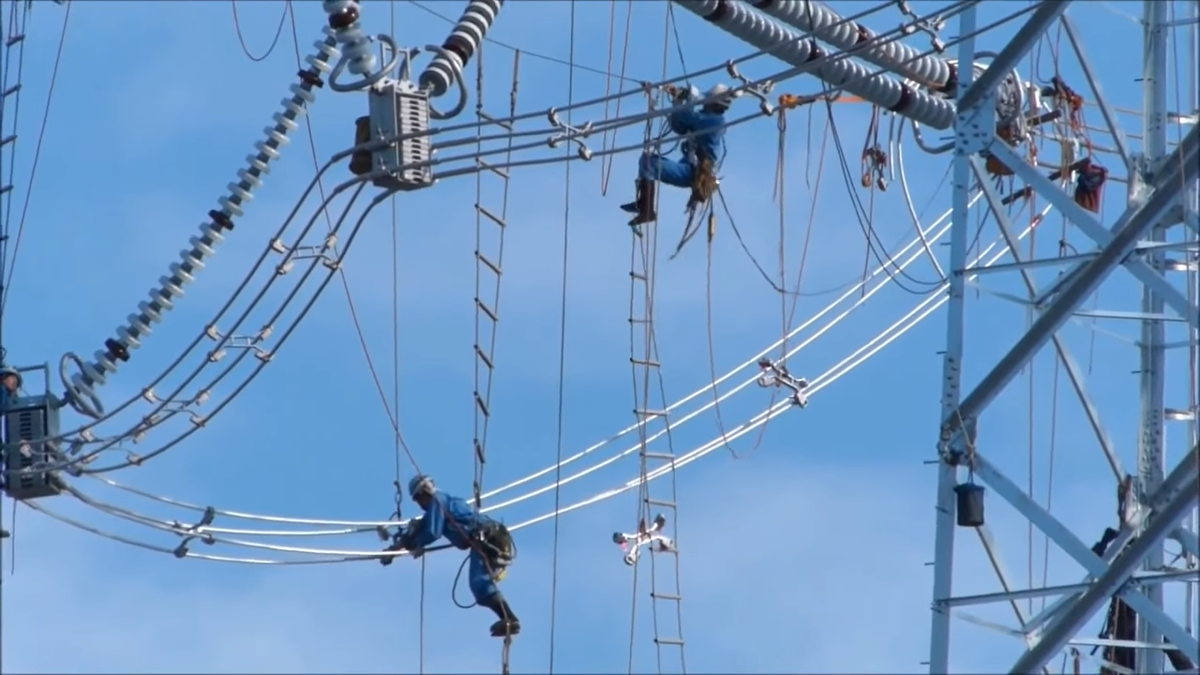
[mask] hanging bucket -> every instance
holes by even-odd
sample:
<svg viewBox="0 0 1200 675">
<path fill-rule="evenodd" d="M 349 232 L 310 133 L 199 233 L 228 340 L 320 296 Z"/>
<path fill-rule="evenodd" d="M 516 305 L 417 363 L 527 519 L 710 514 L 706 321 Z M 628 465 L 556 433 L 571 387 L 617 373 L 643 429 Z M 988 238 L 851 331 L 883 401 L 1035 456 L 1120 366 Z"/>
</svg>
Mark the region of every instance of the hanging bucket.
<svg viewBox="0 0 1200 675">
<path fill-rule="evenodd" d="M 985 524 L 984 515 L 984 498 L 985 490 L 983 486 L 970 483 L 955 485 L 957 525 L 966 528 L 976 528 Z"/>
</svg>

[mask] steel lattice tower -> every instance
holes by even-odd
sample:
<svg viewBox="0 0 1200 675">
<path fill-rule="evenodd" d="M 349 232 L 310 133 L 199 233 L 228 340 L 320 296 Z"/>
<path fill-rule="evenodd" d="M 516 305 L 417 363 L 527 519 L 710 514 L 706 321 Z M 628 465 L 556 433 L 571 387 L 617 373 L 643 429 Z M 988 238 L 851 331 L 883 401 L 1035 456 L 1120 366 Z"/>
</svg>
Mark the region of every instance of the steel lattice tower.
<svg viewBox="0 0 1200 675">
<path fill-rule="evenodd" d="M 958 46 L 959 74 L 952 167 L 954 220 L 950 248 L 950 279 L 937 463 L 938 475 L 930 660 L 930 673 L 952 672 L 951 616 L 960 606 L 1010 602 L 1028 649 L 1008 670 L 1014 673 L 1039 673 L 1069 645 L 1104 645 L 1104 641 L 1076 639 L 1087 625 L 1093 625 L 1110 603 L 1136 615 L 1136 632 L 1118 645 L 1139 674 L 1180 670 L 1179 653 L 1197 661 L 1196 533 L 1197 471 L 1196 349 L 1200 318 L 1197 283 L 1200 144 L 1196 121 L 1196 34 L 1200 3 L 1147 0 L 1142 9 L 1143 55 L 1140 148 L 1127 140 L 1080 43 L 1081 37 L 1065 11 L 1071 3 L 1047 0 L 1030 13 L 1011 41 L 979 71 L 966 66 L 978 53 L 977 40 L 967 39 Z M 1011 448 L 992 441 L 977 422 L 988 407 L 1040 351 L 1057 360 L 1095 434 L 1070 439 L 1076 446 L 1098 443 L 1118 479 L 1098 490 L 1123 494 L 1104 542 L 1092 546 L 1100 532 L 1074 532 L 998 467 Z M 1086 93 L 1100 113 L 1119 158 L 1114 163 L 1127 175 L 1128 199 L 1124 213 L 1101 216 L 1078 204 L 1070 187 L 1038 167 L 997 135 L 996 88 L 1052 27 L 1064 32 L 1088 86 Z M 1079 585 L 1023 589 L 1004 577 L 987 522 L 974 528 L 1000 576 L 1002 592 L 964 597 L 954 595 L 955 557 L 975 541 L 954 541 L 973 524 L 972 502 L 982 488 L 986 488 L 989 515 L 1006 502 L 1079 566 Z M 968 218 L 970 193 L 982 188 L 994 222 L 1012 249 L 1011 263 L 995 266 L 988 278 L 1008 276 L 1029 292 L 1032 323 L 997 362 L 972 362 L 965 308 L 969 283 L 968 250 L 977 234 Z M 1134 349 L 1138 354 L 1138 410 L 1103 410 L 1103 416 L 1137 416 L 1137 437 L 1110 438 L 1088 387 L 1088 377 L 1059 331 L 1067 322 L 1085 315 L 1141 324 Z M 1069 221 L 1077 255 L 1018 253 L 1019 227 L 1007 217 L 986 168 L 986 162 L 1001 162 L 1044 203 Z M 1085 312 L 1084 307 L 1102 285 L 1139 283 L 1140 306 Z M 1041 613 L 1023 617 L 1015 599 L 1049 597 Z M 978 25 L 977 7 L 960 14 L 959 36 L 972 34 Z M 1169 72 L 1169 39 L 1184 53 L 1182 73 Z M 1175 77 L 1182 81 L 1178 113 L 1168 109 Z M 1179 599 L 1163 602 L 1166 585 L 1184 587 Z M 1168 128 L 1183 124 L 1182 142 L 1168 143 Z M 1165 559 L 1164 545 L 1182 551 L 1181 561 Z M 1035 268 L 1060 270 L 1058 277 L 1032 275 Z M 1165 669 L 1170 644 L 1179 649 Z"/>
</svg>

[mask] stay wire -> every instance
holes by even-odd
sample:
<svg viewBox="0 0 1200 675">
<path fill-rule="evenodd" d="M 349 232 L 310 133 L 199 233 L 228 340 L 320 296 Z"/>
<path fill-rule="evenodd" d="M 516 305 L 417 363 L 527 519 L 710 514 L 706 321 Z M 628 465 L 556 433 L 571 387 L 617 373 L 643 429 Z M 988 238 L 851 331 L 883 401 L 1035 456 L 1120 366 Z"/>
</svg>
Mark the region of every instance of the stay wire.
<svg viewBox="0 0 1200 675">
<path fill-rule="evenodd" d="M 913 283 L 929 288 L 923 291 L 914 290 L 904 285 L 891 270 L 887 270 L 887 274 L 895 280 L 899 288 L 913 295 L 928 295 L 937 289 L 942 281 L 932 282 L 914 278 L 905 270 L 898 267 L 892 256 L 888 254 L 873 227 L 860 198 L 854 188 L 853 174 L 850 170 L 848 162 L 833 115 L 832 105 L 827 99 L 826 104 L 829 114 L 835 149 L 837 153 L 841 171 L 854 213 L 856 220 L 866 239 L 869 252 L 882 266 L 896 268 L 896 272 Z M 879 248 L 885 249 L 881 255 Z"/>
<path fill-rule="evenodd" d="M 49 120 L 59 70 L 66 41 L 67 32 L 73 3 L 67 2 L 47 93 L 46 101 L 32 160 L 29 177 L 24 196 L 11 258 L 8 263 L 7 276 L 4 281 L 3 288 L 4 294 L 0 301 L 0 316 L 4 313 L 7 304 L 8 294 L 11 285 L 27 217 L 43 144 Z"/>
<path fill-rule="evenodd" d="M 385 412 L 400 446 L 416 473 L 420 474 L 420 468 L 414 455 L 404 439 L 398 421 L 398 410 L 394 416 L 377 369 L 371 356 L 357 313 L 343 268 L 339 268 L 338 272 L 342 282 L 351 316 L 352 322 L 356 331 L 368 370 Z M 301 65 L 298 43 L 298 32 L 294 12 L 289 11 L 294 50 L 297 66 Z M 319 167 L 311 124 L 308 114 L 305 119 L 314 164 Z M 477 542 L 471 539 L 471 548 L 484 557 L 485 566 L 489 574 L 495 573 L 488 561 L 485 554 Z M 324 204 L 326 200 L 322 183 L 318 178 L 317 184 Z M 332 232 L 332 226 L 327 209 L 323 209 L 327 225 Z M 448 521 L 455 525 L 463 536 L 467 538 L 467 533 L 453 521 Z"/>
<path fill-rule="evenodd" d="M 632 28 L 633 0 L 628 0 L 627 5 L 625 26 L 623 38 L 619 80 L 623 81 L 627 79 L 625 75 L 628 62 L 629 40 Z M 605 155 L 602 159 L 601 196 L 605 196 L 611 176 L 615 155 Z M 606 82 L 605 95 L 606 99 L 611 95 L 610 85 L 613 77 L 611 70 L 611 45 L 613 28 L 610 24 L 610 49 L 609 58 L 606 64 Z M 616 98 L 614 116 L 619 119 L 622 105 L 624 98 Z M 617 147 L 617 140 L 620 134 L 620 129 L 612 129 L 611 134 L 613 148 Z M 602 138 L 602 148 L 609 149 L 608 142 L 610 132 L 606 129 Z M 609 121 L 608 110 L 608 100 L 606 100 L 605 107 L 604 119 Z M 615 19 L 616 2 L 612 2 L 613 19 Z"/>
<path fill-rule="evenodd" d="M 628 77 L 623 74 L 617 75 L 605 70 L 579 64 L 571 60 L 567 60 L 535 52 L 528 51 L 507 43 L 485 36 L 484 41 L 512 51 L 520 51 L 527 56 L 569 67 L 574 70 L 592 73 L 609 77 L 618 77 L 621 81 L 636 84 L 643 81 L 636 78 Z M 451 24 L 458 23 L 455 19 L 430 8 L 426 6 L 417 0 L 406 0 L 407 2 L 428 13 Z"/>
<path fill-rule="evenodd" d="M 290 6 L 291 0 L 285 0 L 283 10 L 271 42 L 264 53 L 257 57 L 251 54 L 244 37 L 240 24 L 237 5 L 238 0 L 231 0 L 232 17 L 236 35 L 244 55 L 252 62 L 262 62 L 272 54 L 278 44 L 281 37 L 286 20 L 290 12 Z"/>
<path fill-rule="evenodd" d="M 412 465 L 416 473 L 420 472 L 416 459 L 404 439 L 398 421 L 398 410 L 393 414 L 383 387 L 381 379 L 376 369 L 360 323 L 343 267 L 338 272 L 344 289 L 352 321 L 370 374 L 394 433 L 396 441 Z M 309 114 L 305 118 L 310 149 L 315 168 L 320 168 Z M 294 51 L 297 67 L 301 63 L 300 59 L 298 35 L 294 11 L 291 11 L 290 17 Z M 421 613 L 420 654 L 422 669 L 424 660 L 424 612 Z M 421 586 L 422 607 L 426 587 L 424 573 L 424 558 Z M 317 185 L 324 204 L 326 200 L 322 181 L 318 178 Z M 327 208 L 324 213 L 328 229 L 332 230 L 332 225 Z M 478 550 L 478 545 L 472 542 L 472 547 Z M 399 521 L 399 508 L 397 508 L 397 518 Z M 488 564 L 488 572 L 493 572 Z"/>
<path fill-rule="evenodd" d="M 559 335 L 559 350 L 556 427 L 555 512 L 553 531 L 548 673 L 552 675 L 554 670 L 556 627 L 558 560 L 560 525 L 562 453 L 563 445 L 563 419 L 564 409 L 568 281 L 571 186 L 570 181 L 572 162 L 564 162 L 564 196 L 561 295 Z M 576 29 L 576 1 L 570 0 L 570 13 L 569 64 L 574 65 Z M 574 102 L 574 66 L 568 70 L 568 106 Z M 567 110 L 567 125 L 572 125 L 572 110 Z M 566 152 L 570 155 L 573 150 L 569 143 Z"/>
<path fill-rule="evenodd" d="M 9 76 L 12 65 L 12 59 L 5 60 L 3 70 L 3 90 L 8 91 L 14 86 L 11 125 L 14 137 L 19 126 L 21 95 L 25 48 L 25 40 L 20 40 L 17 44 L 15 83 L 10 84 Z M 8 263 L 8 245 L 14 201 L 11 191 L 4 202 L 4 212 L 0 226 L 0 346 L 2 343 L 3 314 L 2 309 L 7 287 L 3 282 L 6 277 L 6 270 Z M 7 36 L 10 40 L 18 34 L 23 34 L 30 7 L 27 3 L 19 3 L 14 0 L 10 5 Z M 0 185 L 12 183 L 12 178 L 16 172 L 17 143 L 15 139 L 9 144 L 10 157 L 7 174 L 0 164 Z M 0 135 L 4 135 L 4 121 L 7 116 L 7 97 L 0 104 Z M 0 361 L 5 357 L 0 350 Z M 8 179 L 4 180 L 6 174 Z"/>
<path fill-rule="evenodd" d="M 381 402 L 401 448 L 416 469 L 416 463 L 411 451 L 403 437 L 396 415 L 394 415 L 380 377 L 370 353 L 346 275 L 343 267 L 339 267 L 338 272 L 343 288 L 352 323 L 359 341 L 366 364 Z M 304 119 L 314 168 L 319 171 L 319 163 L 310 116 L 305 114 Z M 295 59 L 298 67 L 302 67 L 295 13 L 289 12 Z M 327 201 L 322 179 L 317 178 L 318 191 L 323 203 Z M 323 213 L 329 232 L 333 231 L 332 222 L 327 208 Z"/>
</svg>

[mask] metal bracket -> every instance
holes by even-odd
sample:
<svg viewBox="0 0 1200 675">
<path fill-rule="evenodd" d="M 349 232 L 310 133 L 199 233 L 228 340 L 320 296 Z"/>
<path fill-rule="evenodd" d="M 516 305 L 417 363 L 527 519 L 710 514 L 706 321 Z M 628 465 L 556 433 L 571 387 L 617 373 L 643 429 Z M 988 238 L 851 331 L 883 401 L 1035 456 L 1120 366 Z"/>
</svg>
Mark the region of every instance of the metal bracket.
<svg viewBox="0 0 1200 675">
<path fill-rule="evenodd" d="M 759 106 L 764 115 L 773 115 L 774 107 L 768 97 L 774 86 L 774 82 L 767 80 L 756 84 L 739 72 L 733 60 L 728 60 L 726 66 L 726 70 L 730 78 L 737 80 L 744 86 L 743 91 L 759 100 Z"/>
<path fill-rule="evenodd" d="M 776 363 L 764 357 L 757 363 L 762 372 L 757 381 L 760 387 L 783 387 L 792 391 L 791 399 L 794 405 L 803 408 L 808 405 L 808 398 L 805 392 L 809 385 L 808 380 L 802 377 L 793 376 L 782 363 Z"/>
<path fill-rule="evenodd" d="M 304 260 L 319 259 L 324 266 L 333 271 L 337 270 L 339 264 L 337 260 L 329 255 L 329 251 L 335 250 L 337 243 L 337 235 L 330 233 L 321 245 L 298 245 L 294 247 L 289 247 L 280 239 L 271 240 L 270 246 L 271 250 L 283 256 L 284 260 L 276 268 L 276 273 L 281 276 L 290 272 L 293 268 L 296 261 Z"/>
<path fill-rule="evenodd" d="M 555 108 L 551 108 L 547 112 L 548 121 L 554 128 L 563 130 L 563 132 L 551 136 L 548 140 L 549 148 L 557 148 L 563 140 L 579 145 L 577 150 L 579 157 L 586 162 L 592 158 L 592 152 L 583 140 L 591 134 L 592 122 L 588 121 L 581 127 L 576 127 L 561 121 Z"/>
<path fill-rule="evenodd" d="M 254 350 L 256 358 L 264 362 L 269 361 L 272 355 L 270 351 L 264 349 L 258 345 L 269 338 L 273 332 L 273 328 L 269 325 L 264 326 L 258 333 L 251 335 L 223 335 L 215 324 L 208 326 L 205 331 L 206 336 L 216 342 L 224 342 L 224 346 L 211 351 L 207 360 L 215 363 L 224 357 L 227 349 L 241 349 Z"/>
<path fill-rule="evenodd" d="M 216 513 L 214 507 L 206 507 L 201 518 L 195 525 L 185 526 L 177 521 L 172 523 L 172 528 L 184 539 L 172 552 L 175 557 L 181 559 L 187 556 L 189 543 L 194 540 L 199 540 L 208 545 L 213 545 L 215 541 L 210 533 L 199 531 L 211 525 L 215 518 Z"/>
<path fill-rule="evenodd" d="M 673 552 L 677 551 L 673 540 L 663 534 L 666 522 L 666 516 L 658 514 L 648 529 L 643 518 L 639 523 L 638 532 L 631 534 L 617 532 L 613 534 L 613 540 L 625 553 L 624 560 L 625 564 L 631 566 L 636 565 L 643 546 L 655 546 L 654 550 L 658 552 Z"/>
<path fill-rule="evenodd" d="M 910 8 L 906 0 L 896 0 L 898 10 L 905 16 L 913 20 L 908 23 L 902 23 L 899 28 L 902 34 L 909 36 L 916 32 L 922 32 L 929 36 L 931 40 L 930 44 L 932 49 L 939 54 L 944 53 L 945 45 L 940 38 L 940 32 L 945 26 L 945 19 L 940 15 L 936 15 L 929 19 L 921 19 L 917 13 Z"/>
</svg>

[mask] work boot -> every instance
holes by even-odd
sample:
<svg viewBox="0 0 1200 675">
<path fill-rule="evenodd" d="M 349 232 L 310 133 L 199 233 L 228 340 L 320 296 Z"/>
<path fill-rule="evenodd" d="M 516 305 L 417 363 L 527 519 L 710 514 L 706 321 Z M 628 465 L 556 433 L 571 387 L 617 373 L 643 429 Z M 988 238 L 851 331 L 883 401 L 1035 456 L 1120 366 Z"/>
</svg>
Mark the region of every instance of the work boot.
<svg viewBox="0 0 1200 675">
<path fill-rule="evenodd" d="M 632 201 L 621 205 L 620 209 L 628 213 L 635 214 L 639 213 L 639 207 L 642 181 L 635 181 L 635 199 Z"/>
<path fill-rule="evenodd" d="M 495 637 L 503 637 L 517 635 L 520 630 L 520 624 L 515 614 L 501 594 L 497 593 L 488 599 L 486 603 L 479 603 L 485 607 L 491 609 L 500 619 L 491 625 L 491 634 Z"/>
<path fill-rule="evenodd" d="M 499 620 L 493 623 L 490 630 L 492 637 L 511 637 L 519 634 L 520 630 L 520 624 L 518 620 L 514 618 L 504 620 Z"/>
<path fill-rule="evenodd" d="M 643 224 L 654 222 L 657 218 L 655 210 L 656 194 L 656 182 L 652 180 L 640 180 L 638 184 L 636 205 L 636 216 L 628 223 L 630 227 L 637 227 Z"/>
</svg>

